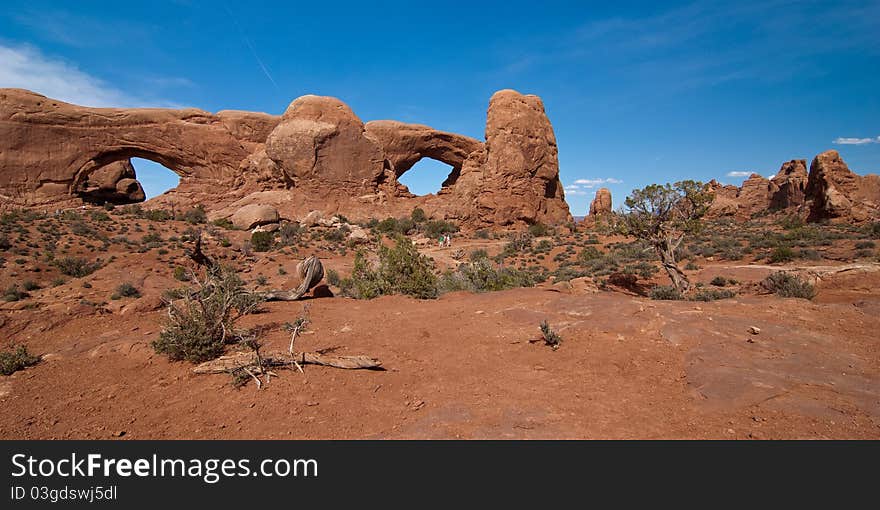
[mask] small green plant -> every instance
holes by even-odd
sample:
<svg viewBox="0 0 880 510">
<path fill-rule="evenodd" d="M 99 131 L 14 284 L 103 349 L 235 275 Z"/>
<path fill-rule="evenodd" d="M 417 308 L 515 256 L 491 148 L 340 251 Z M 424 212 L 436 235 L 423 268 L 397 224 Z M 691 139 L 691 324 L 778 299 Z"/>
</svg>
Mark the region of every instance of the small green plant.
<svg viewBox="0 0 880 510">
<path fill-rule="evenodd" d="M 0 375 L 9 376 L 15 372 L 36 364 L 40 361 L 41 357 L 31 355 L 23 344 L 19 346 L 0 351 Z"/>
<path fill-rule="evenodd" d="M 338 272 L 333 269 L 328 269 L 326 273 L 326 277 L 329 284 L 336 287 L 340 286 L 341 279 Z"/>
<path fill-rule="evenodd" d="M 111 295 L 111 299 L 115 300 L 123 298 L 135 298 L 140 297 L 140 292 L 134 285 L 129 282 L 126 282 L 119 285 L 116 289 L 115 293 Z"/>
<path fill-rule="evenodd" d="M 79 257 L 66 256 L 54 260 L 54 264 L 62 274 L 77 278 L 87 276 L 94 272 L 102 266 L 101 261 L 90 262 L 87 260 Z"/>
<path fill-rule="evenodd" d="M 542 223 L 538 222 L 529 226 L 527 231 L 534 237 L 543 237 L 552 234 L 552 229 Z"/>
<path fill-rule="evenodd" d="M 716 286 L 721 287 L 725 287 L 728 283 L 728 281 L 725 277 L 721 276 L 716 276 L 711 280 L 710 284 Z"/>
<path fill-rule="evenodd" d="M 174 279 L 183 282 L 189 281 L 189 275 L 187 271 L 184 267 L 180 266 L 175 266 L 173 271 L 173 275 Z"/>
<path fill-rule="evenodd" d="M 554 350 L 558 349 L 562 341 L 562 337 L 557 333 L 553 331 L 546 320 L 543 320 L 540 325 L 540 330 L 542 334 L 542 337 L 546 345 L 548 345 Z"/>
<path fill-rule="evenodd" d="M 424 223 L 428 219 L 426 214 L 423 209 L 416 207 L 411 213 L 410 217 L 413 222 L 417 224 Z"/>
<path fill-rule="evenodd" d="M 28 297 L 29 297 L 29 293 L 23 290 L 16 284 L 13 284 L 7 287 L 3 293 L 3 300 L 7 302 L 12 302 L 19 301 Z"/>
<path fill-rule="evenodd" d="M 792 297 L 797 298 L 812 299 L 817 293 L 814 285 L 794 274 L 782 271 L 778 271 L 770 275 L 760 283 L 768 291 L 773 292 L 782 297 Z"/>
<path fill-rule="evenodd" d="M 736 296 L 736 292 L 729 289 L 699 289 L 691 298 L 692 301 L 703 301 L 707 302 L 722 299 L 728 299 Z"/>
<path fill-rule="evenodd" d="M 795 259 L 795 254 L 791 248 L 787 246 L 777 246 L 771 253 L 769 257 L 770 263 L 783 263 L 790 262 Z"/>
<path fill-rule="evenodd" d="M 271 232 L 258 231 L 253 233 L 251 237 L 251 245 L 253 250 L 257 252 L 267 252 L 274 246 L 274 234 Z"/>
<path fill-rule="evenodd" d="M 651 289 L 650 294 L 650 298 L 654 300 L 683 300 L 684 298 L 683 294 L 673 286 L 656 286 Z"/>
<path fill-rule="evenodd" d="M 238 342 L 242 337 L 242 333 L 236 329 L 236 323 L 242 316 L 256 311 L 262 301 L 258 295 L 246 289 L 242 280 L 231 268 L 224 268 L 208 271 L 203 278 L 195 277 L 195 286 L 190 289 L 182 289 L 175 293 L 178 297 L 169 300 L 167 318 L 158 339 L 151 343 L 156 352 L 167 354 L 171 360 L 187 360 L 193 362 L 201 362 L 213 359 L 221 355 L 228 344 Z"/>
<path fill-rule="evenodd" d="M 207 222 L 207 216 L 205 210 L 201 205 L 196 207 L 188 210 L 181 214 L 179 219 L 188 223 L 193 224 L 202 224 Z"/>
<path fill-rule="evenodd" d="M 32 280 L 25 280 L 22 285 L 25 291 L 32 291 L 41 289 L 40 285 Z"/>
</svg>

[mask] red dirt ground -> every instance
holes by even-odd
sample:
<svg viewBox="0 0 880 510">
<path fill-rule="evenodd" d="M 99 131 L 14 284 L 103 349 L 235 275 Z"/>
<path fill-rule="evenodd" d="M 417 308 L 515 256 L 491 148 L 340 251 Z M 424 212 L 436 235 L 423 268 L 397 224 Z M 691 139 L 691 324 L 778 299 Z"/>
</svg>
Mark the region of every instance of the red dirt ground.
<svg viewBox="0 0 880 510">
<path fill-rule="evenodd" d="M 551 285 L 480 294 L 455 292 L 430 301 L 393 296 L 364 301 L 335 297 L 266 304 L 266 312 L 246 317 L 243 325 L 276 324 L 265 337 L 266 350 L 286 350 L 290 335 L 280 325 L 307 311 L 312 322 L 297 344 L 303 350 L 335 348 L 338 354 L 364 354 L 381 359 L 386 371 L 341 370 L 307 365 L 304 374 L 283 369 L 260 391 L 252 384 L 237 390 L 228 375 L 193 375 L 191 363 L 169 361 L 151 349 L 164 313 L 158 305 L 160 290 L 180 284 L 169 277 L 169 267 L 151 252 L 123 257 L 87 278 L 93 287 L 84 289 L 77 280 L 33 293 L 41 305 L 34 310 L 20 302 L 0 305 L 0 348 L 17 342 L 44 356 L 42 363 L 0 379 L 0 438 L 249 438 L 436 438 L 440 439 L 653 438 L 880 438 L 880 273 L 875 262 L 824 279 L 814 301 L 750 294 L 713 302 L 655 301 L 614 290 L 579 295 L 556 291 Z M 761 280 L 771 268 L 737 263 L 710 265 L 692 275 L 700 281 L 724 274 L 745 282 Z M 264 254 L 251 270 L 272 276 L 271 286 L 290 286 L 296 257 Z M 145 297 L 91 305 L 106 298 L 122 277 L 140 287 Z M 558 351 L 534 342 L 544 319 L 564 338 Z M 351 258 L 326 257 L 325 264 L 347 274 Z M 281 263 L 290 274 L 284 277 L 274 274 Z"/>
</svg>

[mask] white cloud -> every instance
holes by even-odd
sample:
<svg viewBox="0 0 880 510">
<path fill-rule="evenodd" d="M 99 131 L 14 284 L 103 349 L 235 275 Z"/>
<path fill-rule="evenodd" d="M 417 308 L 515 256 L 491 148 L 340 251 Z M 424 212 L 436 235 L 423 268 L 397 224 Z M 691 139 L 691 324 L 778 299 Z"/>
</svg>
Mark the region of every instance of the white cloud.
<svg viewBox="0 0 880 510">
<path fill-rule="evenodd" d="M 874 138 L 864 138 L 844 137 L 840 137 L 836 138 L 833 142 L 834 144 L 845 145 L 859 145 L 875 143 L 880 143 L 880 136 Z"/>
<path fill-rule="evenodd" d="M 600 178 L 596 179 L 578 179 L 574 181 L 575 185 L 579 185 L 585 188 L 590 189 L 603 184 L 620 184 L 624 181 L 618 179 L 612 178 Z"/>
<path fill-rule="evenodd" d="M 727 177 L 739 178 L 746 177 L 750 176 L 753 172 L 745 171 L 731 171 L 726 174 Z"/>
<path fill-rule="evenodd" d="M 81 70 L 74 64 L 63 60 L 46 56 L 36 48 L 27 45 L 16 47 L 0 45 L 0 87 L 23 88 L 63 101 L 85 106 L 100 107 L 126 107 L 155 106 L 178 107 L 174 104 L 166 101 L 150 101 L 132 96 Z"/>
</svg>

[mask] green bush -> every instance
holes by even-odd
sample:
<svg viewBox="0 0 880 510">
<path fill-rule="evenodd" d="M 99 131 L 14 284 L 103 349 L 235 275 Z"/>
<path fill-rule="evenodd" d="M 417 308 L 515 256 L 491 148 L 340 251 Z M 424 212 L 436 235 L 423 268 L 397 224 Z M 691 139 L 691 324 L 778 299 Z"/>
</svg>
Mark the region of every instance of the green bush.
<svg viewBox="0 0 880 510">
<path fill-rule="evenodd" d="M 25 346 L 20 345 L 15 348 L 11 348 L 0 352 L 0 375 L 8 376 L 17 371 L 36 364 L 40 361 L 40 357 L 31 355 Z"/>
<path fill-rule="evenodd" d="M 100 261 L 90 262 L 88 260 L 78 257 L 66 256 L 61 258 L 55 259 L 54 264 L 62 274 L 76 278 L 87 276 L 99 269 L 102 265 Z"/>
<path fill-rule="evenodd" d="M 424 223 L 428 219 L 426 214 L 423 209 L 416 207 L 411 213 L 410 217 L 413 222 L 417 224 Z"/>
<path fill-rule="evenodd" d="M 25 291 L 32 291 L 37 290 L 41 288 L 39 284 L 31 280 L 25 280 L 22 285 Z"/>
<path fill-rule="evenodd" d="M 7 287 L 3 293 L 3 300 L 7 302 L 12 302 L 19 301 L 28 297 L 29 297 L 29 293 L 23 290 L 16 284 L 13 284 Z"/>
<path fill-rule="evenodd" d="M 189 275 L 187 271 L 184 267 L 180 266 L 176 266 L 173 271 L 173 275 L 174 279 L 183 282 L 189 281 Z"/>
<path fill-rule="evenodd" d="M 654 300 L 681 300 L 685 298 L 680 291 L 673 286 L 656 286 L 651 289 L 650 294 L 650 298 Z"/>
<path fill-rule="evenodd" d="M 337 271 L 333 269 L 328 269 L 326 275 L 327 280 L 329 284 L 339 288 L 341 281 L 341 279 Z"/>
<path fill-rule="evenodd" d="M 710 284 L 715 286 L 722 287 L 726 286 L 728 284 L 728 280 L 725 277 L 721 276 L 716 276 L 711 280 Z"/>
<path fill-rule="evenodd" d="M 860 241 L 862 242 L 857 242 L 855 245 L 855 249 L 860 250 L 869 249 L 873 249 L 876 247 L 876 243 L 872 241 Z"/>
<path fill-rule="evenodd" d="M 696 292 L 691 299 L 695 301 L 706 301 L 706 302 L 715 300 L 732 298 L 736 296 L 736 292 L 728 289 L 704 289 Z"/>
<path fill-rule="evenodd" d="M 292 223 L 286 223 L 281 226 L 279 230 L 279 241 L 282 246 L 290 246 L 299 242 L 303 235 L 307 233 L 307 229 L 299 224 L 290 222 Z"/>
<path fill-rule="evenodd" d="M 193 224 L 202 224 L 207 222 L 207 216 L 205 210 L 201 205 L 196 207 L 188 210 L 180 215 L 179 219 L 188 223 Z"/>
<path fill-rule="evenodd" d="M 190 289 L 181 289 L 165 294 L 170 300 L 168 307 L 168 314 L 158 339 L 151 343 L 156 352 L 168 355 L 171 360 L 185 360 L 198 363 L 213 359 L 223 354 L 226 345 L 237 342 L 241 337 L 241 332 L 236 329 L 236 323 L 239 318 L 256 310 L 262 300 L 259 296 L 247 290 L 238 275 L 231 268 L 222 268 L 217 271 L 209 273 L 203 280 L 197 280 L 197 286 Z"/>
<path fill-rule="evenodd" d="M 140 297 L 140 292 L 132 283 L 126 282 L 119 285 L 113 295 L 111 295 L 111 299 L 115 299 L 126 298 L 130 297 L 135 298 Z"/>
<path fill-rule="evenodd" d="M 551 329 L 547 321 L 545 320 L 541 322 L 540 327 L 545 344 L 550 346 L 554 350 L 558 349 L 562 341 L 562 337 L 557 333 Z"/>
<path fill-rule="evenodd" d="M 813 285 L 795 274 L 780 271 L 771 274 L 762 281 L 761 285 L 770 292 L 773 292 L 782 297 L 791 297 L 808 299 L 812 299 L 816 295 L 817 291 Z"/>
<path fill-rule="evenodd" d="M 440 281 L 440 288 L 445 292 L 463 290 L 474 292 L 499 291 L 514 288 L 533 286 L 536 282 L 536 277 L 530 272 L 507 267 L 501 268 L 496 268 L 488 258 L 481 258 L 467 264 L 462 264 L 454 271 L 448 271 L 443 274 Z"/>
<path fill-rule="evenodd" d="M 257 231 L 252 234 L 251 239 L 251 245 L 254 251 L 259 252 L 267 252 L 274 246 L 274 234 L 270 232 Z"/>
<path fill-rule="evenodd" d="M 431 239 L 439 238 L 440 235 L 448 233 L 455 233 L 459 231 L 459 227 L 453 223 L 442 220 L 431 220 L 424 224 L 424 232 L 425 236 Z"/>
<path fill-rule="evenodd" d="M 371 299 L 382 295 L 397 294 L 409 295 L 421 299 L 437 298 L 438 293 L 437 278 L 433 272 L 432 265 L 428 258 L 419 254 L 412 242 L 406 237 L 397 235 L 394 248 L 379 246 L 379 265 L 375 268 L 371 267 L 362 251 L 358 251 L 355 256 L 353 272 L 350 277 L 340 282 L 343 294 L 360 299 Z"/>
<path fill-rule="evenodd" d="M 770 263 L 783 263 L 792 261 L 796 257 L 793 251 L 790 247 L 784 246 L 777 246 L 771 253 L 769 257 Z"/>
<path fill-rule="evenodd" d="M 538 222 L 529 226 L 527 231 L 534 237 L 542 237 L 547 236 L 552 234 L 552 229 L 542 223 Z"/>
</svg>

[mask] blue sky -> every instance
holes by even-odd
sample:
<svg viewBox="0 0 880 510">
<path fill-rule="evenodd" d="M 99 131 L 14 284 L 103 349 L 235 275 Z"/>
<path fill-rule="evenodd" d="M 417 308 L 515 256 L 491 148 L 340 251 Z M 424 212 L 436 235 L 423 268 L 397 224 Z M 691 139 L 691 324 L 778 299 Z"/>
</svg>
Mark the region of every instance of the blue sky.
<svg viewBox="0 0 880 510">
<path fill-rule="evenodd" d="M 880 1 L 792 2 L 490 2 L 223 2 L 171 1 L 128 2 L 5 0 L 0 19 L 0 87 L 24 87 L 70 102 L 98 106 L 195 106 L 206 110 L 241 109 L 281 113 L 294 98 L 307 93 L 336 96 L 348 103 L 363 120 L 390 119 L 421 123 L 483 139 L 487 100 L 497 89 L 510 88 L 542 96 L 557 136 L 562 179 L 573 215 L 583 215 L 597 186 L 610 187 L 617 206 L 631 189 L 651 183 L 691 178 L 739 184 L 748 172 L 773 175 L 784 160 L 812 157 L 834 147 L 858 173 L 880 173 Z M 448 172 L 442 165 L 422 162 L 403 177 L 416 193 L 436 189 Z M 173 178 L 136 160 L 139 176 L 151 195 L 174 183 Z"/>
</svg>

